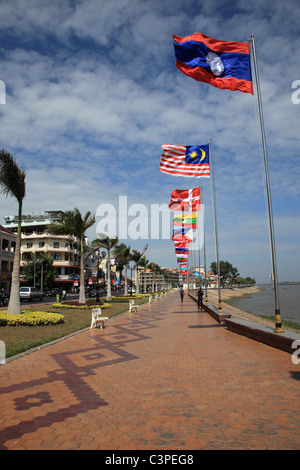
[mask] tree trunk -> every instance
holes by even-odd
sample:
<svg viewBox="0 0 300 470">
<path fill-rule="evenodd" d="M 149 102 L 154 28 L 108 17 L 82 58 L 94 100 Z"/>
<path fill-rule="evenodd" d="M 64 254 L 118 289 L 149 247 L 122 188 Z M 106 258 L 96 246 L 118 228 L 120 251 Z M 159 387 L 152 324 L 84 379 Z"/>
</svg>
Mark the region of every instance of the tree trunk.
<svg viewBox="0 0 300 470">
<path fill-rule="evenodd" d="M 136 291 L 137 296 L 139 294 L 139 290 L 138 275 L 138 265 L 136 265 L 135 268 L 135 275 Z"/>
<path fill-rule="evenodd" d="M 80 286 L 79 303 L 86 304 L 85 289 L 84 267 L 84 263 L 83 242 L 83 238 L 81 235 L 81 253 L 80 272 Z"/>
<path fill-rule="evenodd" d="M 108 249 L 107 252 L 107 301 L 111 301 L 112 300 L 111 291 L 111 277 L 110 254 L 110 249 Z"/>
<path fill-rule="evenodd" d="M 10 297 L 7 312 L 7 314 L 21 314 L 20 289 L 20 257 L 21 235 L 21 225 L 22 207 L 22 203 L 19 203 L 18 226 L 16 244 L 14 257 L 13 268 L 11 284 Z"/>
<path fill-rule="evenodd" d="M 127 265 L 125 265 L 125 283 L 124 292 L 124 296 L 128 296 L 128 284 L 127 269 Z"/>
</svg>

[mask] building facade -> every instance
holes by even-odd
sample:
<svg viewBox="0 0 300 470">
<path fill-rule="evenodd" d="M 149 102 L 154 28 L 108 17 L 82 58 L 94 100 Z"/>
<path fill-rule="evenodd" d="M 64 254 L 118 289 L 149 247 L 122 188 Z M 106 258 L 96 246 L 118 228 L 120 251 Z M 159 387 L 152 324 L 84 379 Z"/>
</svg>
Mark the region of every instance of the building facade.
<svg viewBox="0 0 300 470">
<path fill-rule="evenodd" d="M 140 292 L 149 291 L 165 290 L 172 287 L 172 285 L 179 285 L 179 269 L 162 268 L 163 273 L 159 274 L 154 272 L 150 269 L 139 267 L 137 276 Z"/>
<path fill-rule="evenodd" d="M 20 264 L 21 278 L 21 282 L 25 282 L 22 279 L 22 269 L 28 261 L 37 260 L 41 253 L 53 261 L 53 266 L 57 269 L 58 275 L 55 281 L 57 287 L 69 290 L 74 286 L 74 280 L 79 279 L 80 275 L 80 240 L 72 234 L 68 235 L 53 235 L 48 233 L 47 229 L 50 224 L 61 220 L 64 213 L 61 211 L 47 211 L 42 214 L 22 215 L 21 232 Z M 18 216 L 6 216 L 4 228 L 12 232 L 16 232 L 18 225 Z M 89 274 L 87 271 L 87 278 Z"/>
<path fill-rule="evenodd" d="M 3 289 L 9 292 L 13 266 L 14 257 L 17 235 L 10 230 L 0 225 L 0 244 L 1 248 L 0 257 L 0 289 Z"/>
</svg>

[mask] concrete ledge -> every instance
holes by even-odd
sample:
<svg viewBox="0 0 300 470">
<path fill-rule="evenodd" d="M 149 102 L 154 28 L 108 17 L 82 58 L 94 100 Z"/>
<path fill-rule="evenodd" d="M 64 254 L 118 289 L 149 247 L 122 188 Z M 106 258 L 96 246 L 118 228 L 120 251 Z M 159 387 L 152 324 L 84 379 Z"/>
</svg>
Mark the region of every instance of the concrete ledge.
<svg viewBox="0 0 300 470">
<path fill-rule="evenodd" d="M 223 324 L 224 324 L 225 320 L 232 317 L 231 316 L 231 315 L 225 312 L 219 313 L 217 307 L 213 306 L 215 305 L 208 304 L 210 305 L 203 304 L 204 310 L 212 316 L 218 323 Z M 189 295 L 197 304 L 198 302 L 198 301 L 196 297 L 192 294 L 189 293 Z"/>
<path fill-rule="evenodd" d="M 253 323 L 243 319 L 238 318 L 234 318 L 228 319 L 228 317 L 225 321 L 225 325 L 229 331 L 245 336 L 259 342 L 266 344 L 270 346 L 287 352 L 291 354 L 295 352 L 295 348 L 292 348 L 292 343 L 297 340 L 300 341 L 300 334 L 295 333 L 288 331 L 284 331 L 284 333 L 274 333 L 272 328 L 259 324 Z"/>
<path fill-rule="evenodd" d="M 204 304 L 203 306 L 206 312 L 210 314 L 218 323 L 223 324 L 224 324 L 225 320 L 231 318 L 231 315 L 225 312 L 219 313 L 217 307 L 211 304 L 207 305 Z"/>
<path fill-rule="evenodd" d="M 219 313 L 217 307 L 210 304 L 208 305 L 203 304 L 204 309 L 208 313 L 219 323 L 226 327 L 230 331 L 247 337 L 254 340 L 278 349 L 282 350 L 291 354 L 297 349 L 291 347 L 294 341 L 300 341 L 300 334 L 289 331 L 284 331 L 284 333 L 274 333 L 273 328 L 239 318 L 232 318 L 230 314 L 223 313 Z M 189 295 L 197 304 L 197 299 L 194 295 L 189 293 Z"/>
</svg>

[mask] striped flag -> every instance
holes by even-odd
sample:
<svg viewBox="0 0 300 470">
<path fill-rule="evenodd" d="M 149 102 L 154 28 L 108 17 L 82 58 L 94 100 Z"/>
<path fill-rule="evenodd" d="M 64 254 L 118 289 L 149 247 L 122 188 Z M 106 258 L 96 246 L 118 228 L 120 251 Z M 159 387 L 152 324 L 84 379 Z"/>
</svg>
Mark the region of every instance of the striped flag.
<svg viewBox="0 0 300 470">
<path fill-rule="evenodd" d="M 200 177 L 210 177 L 209 158 L 209 145 L 196 146 L 170 145 L 162 145 L 163 152 L 160 161 L 160 171 L 176 176 L 193 177 L 197 178 Z"/>
<path fill-rule="evenodd" d="M 196 229 L 197 227 L 197 212 L 192 212 L 194 213 L 190 213 L 178 215 L 174 216 L 173 222 L 174 226 L 177 225 L 191 228 Z"/>
<path fill-rule="evenodd" d="M 169 205 L 169 209 L 175 211 L 186 211 L 193 210 L 191 211 L 200 210 L 200 206 L 201 202 L 200 197 L 200 187 L 192 189 L 184 190 L 173 190 L 171 193 L 171 201 Z"/>
<path fill-rule="evenodd" d="M 174 244 L 175 249 L 180 248 L 186 248 L 190 247 L 190 240 L 186 240 L 188 241 L 175 241 Z"/>
<path fill-rule="evenodd" d="M 188 254 L 189 252 L 189 248 L 175 248 L 175 254 Z"/>
<path fill-rule="evenodd" d="M 182 227 L 180 229 L 174 230 L 173 231 L 172 241 L 180 241 L 193 240 L 193 230 L 188 228 L 186 229 Z"/>
<path fill-rule="evenodd" d="M 177 260 L 180 261 L 187 261 L 187 256 L 184 254 L 176 254 Z"/>
</svg>

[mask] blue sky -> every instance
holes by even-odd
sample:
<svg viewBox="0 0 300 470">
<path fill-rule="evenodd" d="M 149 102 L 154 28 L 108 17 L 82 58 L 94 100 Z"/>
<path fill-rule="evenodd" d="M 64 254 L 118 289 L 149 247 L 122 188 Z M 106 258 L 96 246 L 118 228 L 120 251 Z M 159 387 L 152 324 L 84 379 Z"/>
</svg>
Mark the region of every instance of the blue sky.
<svg viewBox="0 0 300 470">
<path fill-rule="evenodd" d="M 78 207 L 83 214 L 88 210 L 95 214 L 101 204 L 110 203 L 118 209 L 119 196 L 128 196 L 128 205 L 143 204 L 150 212 L 151 204 L 169 204 L 171 190 L 196 187 L 201 182 L 204 191 L 207 264 L 215 260 L 211 181 L 169 176 L 158 171 L 162 144 L 201 145 L 213 140 L 220 259 L 230 261 L 244 277 L 251 276 L 259 282 L 269 282 L 271 270 L 270 248 L 262 162 L 254 96 L 235 91 L 220 90 L 185 76 L 175 66 L 172 35 L 186 36 L 199 32 L 220 40 L 246 42 L 254 33 L 258 59 L 268 154 L 279 281 L 300 280 L 299 231 L 300 134 L 299 129 L 300 105 L 292 103 L 292 81 L 300 80 L 299 61 L 300 40 L 299 36 L 300 10 L 297 0 L 278 1 L 154 0 L 25 1 L 10 0 L 0 2 L 0 79 L 6 84 L 6 104 L 0 104 L 0 146 L 13 154 L 18 164 L 26 169 L 27 194 L 24 203 L 23 214 L 55 209 L 66 210 Z M 121 240 L 133 248 L 141 249 L 148 243 L 147 258 L 162 266 L 177 267 L 172 241 L 164 239 L 152 240 L 149 232 L 149 239 Z M 0 197 L 0 224 L 4 224 L 4 216 L 18 213 L 14 199 Z M 95 239 L 99 215 L 97 222 L 88 233 L 90 241 Z"/>
</svg>

